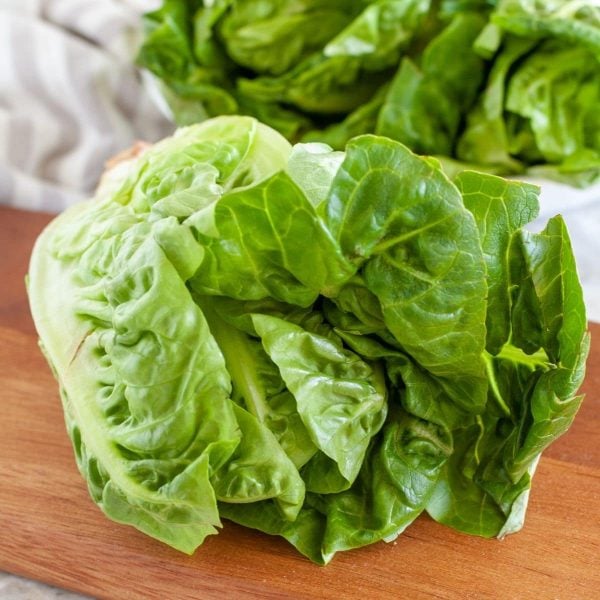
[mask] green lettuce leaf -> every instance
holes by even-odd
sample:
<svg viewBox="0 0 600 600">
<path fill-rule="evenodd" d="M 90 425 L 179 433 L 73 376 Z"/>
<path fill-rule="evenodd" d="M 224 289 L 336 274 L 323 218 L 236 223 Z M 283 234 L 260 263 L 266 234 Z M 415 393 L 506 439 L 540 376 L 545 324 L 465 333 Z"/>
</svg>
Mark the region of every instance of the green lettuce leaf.
<svg viewBox="0 0 600 600">
<path fill-rule="evenodd" d="M 133 223 L 126 208 L 86 204 L 75 207 L 59 217 L 37 242 L 36 252 L 40 259 L 32 263 L 31 281 L 40 294 L 32 294 L 32 305 L 46 354 L 60 381 L 67 423 L 80 469 L 86 478 L 93 498 L 107 515 L 117 521 L 135 524 L 140 530 L 190 554 L 220 523 L 215 494 L 210 483 L 210 473 L 228 460 L 240 442 L 240 432 L 230 399 L 230 380 L 221 353 L 208 332 L 207 322 L 188 292 L 180 275 L 161 247 L 154 234 L 156 228 L 144 222 Z M 80 248 L 86 247 L 79 261 L 73 256 L 70 242 L 76 231 Z M 200 365 L 209 369 L 212 376 L 205 377 Z M 176 314 L 168 307 L 178 305 Z M 59 328 L 55 317 L 61 313 Z"/>
<path fill-rule="evenodd" d="M 457 427 L 452 432 L 455 450 L 444 467 L 426 511 L 436 520 L 466 532 L 486 536 L 503 536 L 522 527 L 532 477 L 542 451 L 568 429 L 582 400 L 576 393 L 582 381 L 589 343 L 586 332 L 585 309 L 572 252 L 564 224 L 558 217 L 551 220 L 540 234 L 525 232 L 520 227 L 538 213 L 535 188 L 474 173 L 459 175 L 458 184 L 477 221 L 485 252 L 490 294 L 488 320 L 489 327 L 487 365 L 489 384 L 488 401 L 484 412 L 472 423 Z"/>
<path fill-rule="evenodd" d="M 459 192 L 435 164 L 417 157 L 400 144 L 383 138 L 367 136 L 357 138 L 348 145 L 345 158 L 332 185 L 327 216 L 327 224 L 346 255 L 361 267 L 366 287 L 379 301 L 385 326 L 401 346 L 421 365 L 433 374 L 446 380 L 459 403 L 475 407 L 483 405 L 485 394 L 484 366 L 481 357 L 485 341 L 484 321 L 486 286 L 482 251 L 472 215 L 465 209 Z"/>
<path fill-rule="evenodd" d="M 485 22 L 479 15 L 468 13 L 458 15 L 441 33 L 430 42 L 423 53 L 420 68 L 409 58 L 404 58 L 397 73 L 392 82 L 377 120 L 376 133 L 390 137 L 406 144 L 415 151 L 422 153 L 452 155 L 458 130 L 462 120 L 474 101 L 484 75 L 484 62 L 473 49 L 473 44 Z"/>
<path fill-rule="evenodd" d="M 381 427 L 386 414 L 386 396 L 383 372 L 375 366 L 371 367 L 352 352 L 343 348 L 341 341 L 314 334 L 284 320 L 264 315 L 252 315 L 253 323 L 267 353 L 279 369 L 282 379 L 296 400 L 298 412 L 314 443 L 322 452 L 336 463 L 340 473 L 350 485 L 356 477 L 371 439 Z M 313 474 L 316 486 L 321 482 Z"/>
<path fill-rule="evenodd" d="M 520 36 L 529 36 L 537 39 L 549 36 L 555 37 L 570 43 L 587 47 L 600 60 L 600 7 L 594 2 L 581 2 L 577 0 L 535 0 L 531 1 L 517 0 L 500 0 L 496 10 L 492 16 L 492 21 L 504 29 Z"/>
<path fill-rule="evenodd" d="M 204 250 L 204 259 L 190 283 L 198 293 L 223 295 L 242 300 L 257 300 L 269 297 L 305 307 L 312 304 L 320 293 L 328 296 L 351 274 L 352 268 L 336 247 L 330 235 L 316 214 L 314 207 L 286 173 L 282 172 L 251 188 L 233 192 L 222 197 L 213 210 L 214 230 L 207 234 L 199 229 L 196 234 Z M 312 240 L 307 247 L 306 240 Z"/>
<path fill-rule="evenodd" d="M 511 336 L 511 289 L 510 272 L 511 252 L 516 237 L 523 227 L 535 219 L 540 211 L 537 198 L 539 190 L 535 186 L 518 182 L 512 182 L 493 176 L 484 176 L 478 173 L 465 171 L 456 178 L 455 182 L 462 195 L 465 206 L 474 216 L 477 224 L 486 266 L 488 284 L 486 326 L 486 349 L 492 354 L 497 354 Z"/>
</svg>

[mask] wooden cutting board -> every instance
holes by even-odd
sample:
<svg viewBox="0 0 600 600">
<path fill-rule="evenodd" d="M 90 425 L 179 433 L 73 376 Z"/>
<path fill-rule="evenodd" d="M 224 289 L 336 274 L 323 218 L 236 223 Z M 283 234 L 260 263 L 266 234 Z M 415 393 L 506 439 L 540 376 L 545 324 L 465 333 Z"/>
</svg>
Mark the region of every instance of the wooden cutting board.
<svg viewBox="0 0 600 600">
<path fill-rule="evenodd" d="M 543 456 L 535 477 L 525 529 L 501 541 L 480 539 L 455 532 L 423 516 L 392 544 L 380 543 L 336 556 L 328 567 L 314 566 L 284 541 L 228 523 L 219 535 L 209 538 L 193 557 L 184 556 L 130 528 L 107 520 L 89 498 L 85 483 L 77 471 L 63 423 L 57 387 L 37 347 L 22 284 L 32 240 L 50 217 L 0 208 L 0 399 L 0 569 L 91 595 L 109 599 L 266 598 L 369 598 L 586 599 L 600 598 L 600 326 L 591 326 L 594 338 L 585 387 L 587 397 L 572 429 Z"/>
</svg>

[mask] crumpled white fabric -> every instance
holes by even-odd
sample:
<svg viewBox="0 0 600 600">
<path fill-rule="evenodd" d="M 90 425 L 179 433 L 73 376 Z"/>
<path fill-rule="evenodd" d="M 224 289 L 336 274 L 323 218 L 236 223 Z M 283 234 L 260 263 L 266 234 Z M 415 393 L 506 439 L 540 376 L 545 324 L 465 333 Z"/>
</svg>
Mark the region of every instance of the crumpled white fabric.
<svg viewBox="0 0 600 600">
<path fill-rule="evenodd" d="M 582 284 L 588 319 L 595 322 L 600 322 L 600 184 L 581 190 L 553 182 L 541 180 L 530 180 L 541 187 L 540 204 L 540 217 L 527 228 L 536 231 L 541 230 L 548 219 L 558 214 L 562 215 L 567 226 L 576 260 L 580 280 Z"/>
<path fill-rule="evenodd" d="M 140 73 L 133 64 L 141 33 L 140 14 L 158 5 L 161 1 L 107 0 L 0 0 L 0 202 L 25 208 L 57 212 L 90 194 L 97 183 L 106 159 L 140 139 L 155 141 L 171 133 L 174 127 L 150 98 L 144 87 Z"/>
<path fill-rule="evenodd" d="M 156 88 L 149 86 L 133 63 L 141 35 L 141 14 L 160 5 L 161 0 L 0 0 L 0 202 L 24 208 L 57 212 L 90 195 L 97 183 L 107 159 L 138 140 L 155 141 L 171 133 L 174 127 L 156 96 Z M 536 181 L 542 187 L 541 214 L 533 229 L 554 214 L 562 213 L 569 228 L 583 286 L 589 318 L 600 322 L 600 186 L 586 190 L 576 190 L 550 182 Z"/>
</svg>

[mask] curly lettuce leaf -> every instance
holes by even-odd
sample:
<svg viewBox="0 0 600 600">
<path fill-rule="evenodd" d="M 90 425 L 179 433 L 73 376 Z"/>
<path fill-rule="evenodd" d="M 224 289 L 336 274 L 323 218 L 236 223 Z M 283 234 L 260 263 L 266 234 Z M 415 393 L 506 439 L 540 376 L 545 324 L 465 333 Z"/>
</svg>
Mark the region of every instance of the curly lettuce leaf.
<svg viewBox="0 0 600 600">
<path fill-rule="evenodd" d="M 357 355 L 343 348 L 340 341 L 309 332 L 296 325 L 274 317 L 262 315 L 252 315 L 253 323 L 267 353 L 279 369 L 282 379 L 296 400 L 298 412 L 314 443 L 322 452 L 336 463 L 340 473 L 350 485 L 356 478 L 371 439 L 382 425 L 386 412 L 386 396 L 383 372 L 375 366 L 368 365 Z M 316 485 L 320 485 L 319 479 L 313 476 Z"/>
<path fill-rule="evenodd" d="M 183 280 L 153 234 L 154 228 L 144 222 L 132 224 L 126 209 L 82 204 L 61 215 L 37 242 L 30 277 L 39 294 L 31 293 L 32 305 L 46 354 L 58 377 L 62 388 L 66 419 L 80 468 L 89 483 L 91 495 L 110 518 L 127 523 L 189 554 L 220 524 L 216 501 L 209 474 L 229 459 L 240 441 L 240 432 L 229 396 L 230 380 L 221 353 L 209 333 L 203 314 L 192 300 Z M 69 253 L 69 239 L 76 231 L 86 242 L 81 259 Z M 175 315 L 169 307 L 175 303 L 180 308 Z M 210 368 L 211 377 L 204 377 L 203 368 Z M 54 317 L 62 313 L 59 328 Z"/>
<path fill-rule="evenodd" d="M 204 259 L 190 283 L 194 290 L 202 294 L 224 295 L 241 300 L 257 300 L 270 297 L 280 301 L 305 306 L 312 304 L 319 294 L 330 295 L 352 272 L 352 267 L 341 254 L 307 198 L 286 173 L 281 172 L 253 187 L 233 192 L 222 197 L 215 207 L 213 215 L 214 231 L 205 232 L 200 229 L 195 233 L 204 250 Z"/>
<path fill-rule="evenodd" d="M 456 16 L 448 26 L 427 45 L 418 67 L 409 57 L 404 58 L 387 94 L 377 120 L 376 133 L 398 140 L 417 152 L 422 153 L 452 155 L 458 131 L 462 120 L 474 101 L 484 75 L 484 62 L 473 49 L 473 45 L 484 24 L 484 18 L 472 12 Z"/>
<path fill-rule="evenodd" d="M 578 281 L 572 252 L 564 224 L 560 218 L 551 219 L 542 233 L 528 233 L 519 227 L 537 214 L 536 191 L 530 186 L 504 182 L 495 177 L 465 172 L 459 176 L 458 183 L 477 221 L 486 255 L 487 276 L 490 281 L 490 305 L 496 309 L 487 315 L 490 330 L 486 360 L 489 384 L 488 400 L 485 411 L 474 422 L 455 428 L 452 433 L 455 451 L 446 464 L 426 511 L 436 520 L 466 532 L 486 536 L 502 536 L 522 527 L 532 477 L 542 451 L 568 429 L 582 400 L 576 393 L 582 381 L 589 344 L 581 286 Z"/>
<path fill-rule="evenodd" d="M 595 2 L 582 2 L 578 0 L 526 0 L 501 0 L 491 17 L 492 21 L 503 29 L 521 36 L 526 36 L 538 39 L 549 36 L 574 44 L 584 46 L 600 60 L 600 8 Z"/>
<path fill-rule="evenodd" d="M 484 317 L 486 288 L 483 257 L 473 217 L 464 207 L 459 192 L 435 164 L 417 157 L 402 145 L 387 139 L 364 136 L 355 139 L 348 145 L 345 158 L 332 185 L 326 222 L 346 256 L 360 266 L 366 286 L 379 300 L 385 325 L 397 341 L 417 362 L 436 376 L 447 379 L 449 386 L 454 387 L 457 402 L 475 407 L 483 404 L 485 392 L 484 366 L 481 357 L 485 341 Z"/>
</svg>

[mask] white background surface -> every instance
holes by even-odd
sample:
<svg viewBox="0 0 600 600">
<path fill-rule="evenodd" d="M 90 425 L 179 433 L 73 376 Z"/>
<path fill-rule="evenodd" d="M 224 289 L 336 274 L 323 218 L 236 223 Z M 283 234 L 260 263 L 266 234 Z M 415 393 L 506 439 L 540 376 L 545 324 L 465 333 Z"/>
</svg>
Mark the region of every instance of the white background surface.
<svg viewBox="0 0 600 600">
<path fill-rule="evenodd" d="M 0 572 L 0 598 L 3 600 L 84 600 L 88 597 L 45 585 L 36 581 L 29 580 L 12 575 Z"/>
<path fill-rule="evenodd" d="M 600 323 L 600 184 L 583 190 L 574 189 L 564 185 L 549 181 L 534 180 L 530 182 L 541 186 L 540 205 L 540 216 L 529 228 L 535 231 L 542 229 L 546 221 L 551 217 L 561 213 L 568 227 L 582 285 L 586 304 L 588 319 Z"/>
</svg>

